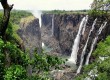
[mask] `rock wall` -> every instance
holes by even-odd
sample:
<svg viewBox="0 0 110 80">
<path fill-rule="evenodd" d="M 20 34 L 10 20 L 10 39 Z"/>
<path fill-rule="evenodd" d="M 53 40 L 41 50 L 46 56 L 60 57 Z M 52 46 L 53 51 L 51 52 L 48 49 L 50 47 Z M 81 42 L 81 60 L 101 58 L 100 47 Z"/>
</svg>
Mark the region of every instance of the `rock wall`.
<svg viewBox="0 0 110 80">
<path fill-rule="evenodd" d="M 33 53 L 34 50 L 37 49 L 37 52 L 40 53 L 41 49 L 41 33 L 39 25 L 39 20 L 32 16 L 29 16 L 29 17 L 21 19 L 20 26 L 20 28 L 17 33 L 18 33 L 22 40 L 23 40 L 23 44 L 25 48 L 25 50 L 29 50 L 31 54 L 32 53 Z"/>
<path fill-rule="evenodd" d="M 41 49 L 41 41 L 43 41 L 43 42 L 47 47 L 52 49 L 50 53 L 53 54 L 57 54 L 70 55 L 72 51 L 72 47 L 74 43 L 74 39 L 76 38 L 77 32 L 78 32 L 80 23 L 83 17 L 87 15 L 84 14 L 42 14 L 41 18 L 42 20 L 42 25 L 40 30 L 39 24 L 39 20 L 34 17 L 30 16 L 32 17 L 25 18 L 21 20 L 20 27 L 21 29 L 18 30 L 18 34 L 19 34 L 23 41 L 23 43 L 26 49 L 32 49 L 29 51 L 33 51 L 36 47 L 38 49 L 38 53 L 40 53 Z M 96 25 L 95 23 L 95 28 L 91 35 L 90 34 L 90 39 L 87 48 L 86 52 L 87 54 L 90 50 L 90 47 L 94 38 L 95 38 L 97 32 L 101 25 L 104 21 L 108 21 L 107 22 L 106 28 L 103 29 L 101 34 L 99 36 L 98 42 L 105 39 L 108 34 L 110 34 L 110 21 L 109 17 L 105 16 L 97 16 L 97 20 Z M 92 27 L 93 22 L 96 18 L 96 17 L 90 16 L 89 17 L 84 34 L 81 38 L 80 43 L 78 54 L 78 62 L 79 64 L 81 54 L 85 44 L 87 40 L 88 35 Z M 95 46 L 94 50 L 96 48 Z M 54 23 L 54 27 L 53 25 Z M 55 20 L 52 20 L 53 19 Z M 52 22 L 53 21 L 55 22 Z M 86 58 L 86 55 L 85 56 Z"/>
<path fill-rule="evenodd" d="M 41 29 L 42 35 L 42 39 L 46 46 L 50 47 L 54 50 L 52 52 L 63 54 L 70 55 L 71 53 L 71 49 L 75 38 L 78 31 L 79 25 L 81 20 L 84 16 L 83 14 L 81 15 L 75 14 L 71 15 L 73 14 L 69 15 L 65 14 L 64 15 L 58 14 L 54 14 L 54 28 L 53 30 L 54 34 L 52 37 L 52 18 L 53 14 L 43 14 L 42 17 L 42 25 Z"/>
<path fill-rule="evenodd" d="M 70 55 L 72 51 L 72 47 L 74 43 L 74 38 L 75 40 L 79 27 L 80 23 L 83 17 L 86 16 L 85 14 L 43 14 L 42 17 L 42 28 L 41 26 L 42 39 L 46 46 L 47 46 L 53 49 L 51 52 L 52 54 L 55 53 L 66 55 Z M 109 20 L 107 16 L 96 16 L 98 17 L 89 16 L 89 19 L 88 19 L 85 31 L 81 38 L 80 43 L 78 54 L 78 62 L 79 64 L 81 54 L 85 44 L 87 40 L 88 35 L 92 27 L 93 22 L 97 17 L 97 21 L 95 25 L 95 28 L 90 36 L 90 41 L 89 39 L 88 45 L 86 51 L 86 53 L 88 53 L 90 50 L 91 45 L 93 40 L 95 37 L 97 33 L 97 32 L 101 26 L 101 24 L 105 22 L 106 20 L 107 22 L 107 24 L 105 28 L 104 28 L 99 36 L 98 42 L 105 39 L 108 34 L 110 34 L 110 18 Z M 52 21 L 53 15 L 54 15 L 54 29 L 52 29 Z M 54 35 L 52 35 L 52 32 L 54 32 Z M 95 47 L 94 50 L 96 47 L 95 45 Z M 85 56 L 86 57 L 87 54 Z M 55 31 L 52 31 L 53 30 Z"/>
</svg>

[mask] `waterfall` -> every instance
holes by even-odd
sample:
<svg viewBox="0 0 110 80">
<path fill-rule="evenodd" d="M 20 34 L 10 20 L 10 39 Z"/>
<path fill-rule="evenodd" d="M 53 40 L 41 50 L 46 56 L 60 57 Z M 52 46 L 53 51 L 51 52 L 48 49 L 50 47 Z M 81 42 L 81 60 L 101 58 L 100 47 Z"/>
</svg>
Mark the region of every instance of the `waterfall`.
<svg viewBox="0 0 110 80">
<path fill-rule="evenodd" d="M 93 41 L 91 47 L 90 52 L 88 54 L 88 56 L 87 56 L 85 65 L 88 65 L 89 63 L 89 59 L 93 50 L 95 45 L 96 45 L 98 38 L 98 37 L 101 33 L 102 31 L 105 27 L 107 23 L 108 22 L 104 22 L 104 24 L 102 24 L 97 33 L 96 36 Z"/>
<path fill-rule="evenodd" d="M 41 11 L 35 10 L 33 11 L 32 12 L 32 13 L 35 17 L 39 19 L 39 24 L 41 30 L 42 22 L 41 18 L 42 12 Z M 42 41 L 42 49 L 45 45 Z"/>
<path fill-rule="evenodd" d="M 87 22 L 88 16 L 87 14 L 87 16 L 83 18 L 80 24 L 79 29 L 79 30 L 76 37 L 74 41 L 74 46 L 73 44 L 71 56 L 68 60 L 69 61 L 75 64 L 76 64 L 77 58 L 77 53 L 79 49 L 80 38 L 81 38 L 83 27 L 84 29 Z"/>
<path fill-rule="evenodd" d="M 88 20 L 88 15 L 87 15 L 85 20 L 84 23 L 82 33 L 83 36 L 86 28 L 86 24 Z"/>
<path fill-rule="evenodd" d="M 52 37 L 54 34 L 54 13 L 52 16 Z"/>
<path fill-rule="evenodd" d="M 41 22 L 41 16 L 42 12 L 37 10 L 33 10 L 32 13 L 35 17 L 39 19 L 39 24 L 41 29 L 42 20 Z"/>
<path fill-rule="evenodd" d="M 82 51 L 80 61 L 81 59 L 80 63 L 79 68 L 78 66 L 77 73 L 76 74 L 80 73 L 83 63 L 84 59 L 84 57 L 87 47 L 88 42 L 90 38 L 90 36 L 92 32 L 94 29 L 95 23 L 96 25 L 97 18 L 96 18 L 93 23 L 92 27 L 87 38 L 86 44 L 85 45 Z"/>
<path fill-rule="evenodd" d="M 42 49 L 45 45 L 42 41 Z"/>
</svg>

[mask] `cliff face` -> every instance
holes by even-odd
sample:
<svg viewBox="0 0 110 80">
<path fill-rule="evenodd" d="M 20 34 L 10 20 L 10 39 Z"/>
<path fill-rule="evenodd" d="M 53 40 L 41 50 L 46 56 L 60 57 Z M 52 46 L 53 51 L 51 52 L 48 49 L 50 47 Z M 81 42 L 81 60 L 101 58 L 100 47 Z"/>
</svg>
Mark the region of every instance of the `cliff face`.
<svg viewBox="0 0 110 80">
<path fill-rule="evenodd" d="M 42 29 L 41 27 L 42 33 L 42 39 L 46 46 L 51 47 L 53 50 L 53 52 L 64 54 L 69 55 L 71 54 L 71 51 L 74 40 L 78 31 L 79 25 L 81 21 L 81 19 L 82 19 L 84 15 L 65 15 L 67 14 L 62 15 L 58 14 L 60 15 L 56 14 L 43 14 L 42 17 Z M 53 21 L 55 22 L 52 22 Z"/>
<path fill-rule="evenodd" d="M 20 25 L 20 29 L 18 31 L 19 36 L 20 36 L 23 41 L 23 46 L 24 44 L 25 49 L 30 50 L 30 53 L 34 51 L 34 49 L 37 49 L 39 54 L 41 50 L 41 33 L 39 25 L 39 20 L 32 16 L 29 17 L 21 19 Z"/>
<path fill-rule="evenodd" d="M 74 41 L 78 32 L 79 28 L 79 26 L 83 17 L 87 15 L 81 14 L 61 14 L 63 15 L 57 14 L 43 14 L 42 17 L 42 28 L 41 26 L 42 39 L 46 46 L 47 46 L 53 49 L 51 53 L 55 53 L 62 54 L 70 55 L 72 51 L 72 47 L 74 43 Z M 95 29 L 92 32 L 90 36 L 90 38 L 87 45 L 86 54 L 87 52 L 88 54 L 91 48 L 92 43 L 97 34 L 99 29 L 104 22 L 107 21 L 107 24 L 105 28 L 104 28 L 99 36 L 98 40 L 96 41 L 98 42 L 105 39 L 108 34 L 110 34 L 110 29 L 109 25 L 110 27 L 109 18 L 108 20 L 106 16 L 97 16 L 97 20 L 95 25 Z M 90 31 L 92 27 L 93 23 L 96 18 L 96 17 L 89 16 L 88 19 L 85 30 L 84 35 L 81 36 L 80 45 L 79 43 L 78 57 L 78 61 L 80 61 L 80 60 L 79 56 L 80 58 L 83 49 L 85 45 Z M 94 50 L 96 47 L 96 46 L 92 49 Z M 86 58 L 87 54 L 85 56 Z"/>
<path fill-rule="evenodd" d="M 87 15 L 84 14 L 42 14 L 41 18 L 42 20 L 42 25 L 40 30 L 39 24 L 39 20 L 33 17 L 31 17 L 25 18 L 21 20 L 20 27 L 21 29 L 18 30 L 18 34 L 19 34 L 23 41 L 23 43 L 26 49 L 32 49 L 29 51 L 33 51 L 36 47 L 38 50 L 38 54 L 41 50 L 41 41 L 43 41 L 43 42 L 47 47 L 52 49 L 50 53 L 52 54 L 56 54 L 71 55 L 72 49 L 73 44 L 79 29 L 80 24 L 83 17 Z M 110 34 L 110 19 L 106 19 L 108 18 L 105 16 L 97 16 L 97 20 L 95 25 L 95 29 L 94 29 L 89 37 L 90 37 L 89 41 L 88 42 L 85 57 L 86 57 L 89 52 L 91 48 L 92 43 L 97 34 L 99 29 L 104 22 L 107 21 L 107 23 L 106 27 L 102 30 L 101 34 L 100 34 L 97 42 L 98 42 L 105 39 L 108 34 Z M 92 27 L 93 23 L 96 18 L 96 17 L 89 16 L 88 19 L 84 33 L 84 35 L 81 35 L 80 44 L 79 42 L 78 58 L 78 62 L 80 61 L 80 57 L 82 53 L 82 51 L 85 45 L 90 31 Z M 96 47 L 95 45 L 94 50 Z"/>
</svg>

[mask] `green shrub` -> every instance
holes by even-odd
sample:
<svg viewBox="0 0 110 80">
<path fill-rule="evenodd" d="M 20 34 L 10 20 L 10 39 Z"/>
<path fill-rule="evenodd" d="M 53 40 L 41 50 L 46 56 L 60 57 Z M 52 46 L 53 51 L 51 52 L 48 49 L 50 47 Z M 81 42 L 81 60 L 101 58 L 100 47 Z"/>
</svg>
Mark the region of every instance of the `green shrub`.
<svg viewBox="0 0 110 80">
<path fill-rule="evenodd" d="M 26 80 L 27 76 L 26 75 L 26 68 L 25 70 L 22 66 L 18 65 L 11 65 L 10 67 L 5 70 L 4 80 L 22 80 L 20 79 L 25 80 Z"/>
<path fill-rule="evenodd" d="M 46 53 L 37 54 L 35 51 L 34 56 L 31 60 L 29 54 L 30 53 L 26 53 L 22 52 L 19 48 L 18 49 L 16 45 L 12 43 L 7 41 L 5 44 L 4 42 L 1 38 L 0 40 L 0 77 L 1 75 L 0 79 L 9 80 L 30 80 L 30 78 L 31 77 L 27 77 L 26 70 L 27 66 L 30 65 L 32 66 L 33 72 L 31 79 L 32 77 L 33 79 L 34 80 L 48 80 L 50 79 L 49 75 L 49 71 L 53 70 L 54 69 L 59 69 L 59 65 L 63 63 L 63 60 L 62 59 L 55 56 L 51 56 L 46 54 Z M 6 52 L 10 55 L 7 57 L 10 57 L 10 62 L 11 60 L 10 66 L 9 68 L 5 67 L 6 63 L 5 65 L 5 59 L 6 55 L 5 57 L 4 52 L 5 54 L 4 49 L 8 51 Z M 42 77 L 41 75 L 42 73 Z"/>
<path fill-rule="evenodd" d="M 95 17 L 107 15 L 106 11 L 98 10 L 89 10 L 88 13 L 88 15 Z"/>
</svg>

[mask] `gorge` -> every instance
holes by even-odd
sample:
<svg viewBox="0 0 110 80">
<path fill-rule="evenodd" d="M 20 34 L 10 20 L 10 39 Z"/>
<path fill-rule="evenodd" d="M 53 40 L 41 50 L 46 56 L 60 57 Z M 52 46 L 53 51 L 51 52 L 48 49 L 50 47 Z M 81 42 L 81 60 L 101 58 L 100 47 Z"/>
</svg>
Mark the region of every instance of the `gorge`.
<svg viewBox="0 0 110 80">
<path fill-rule="evenodd" d="M 85 2 L 80 0 L 46 0 L 48 1 L 41 0 L 37 1 L 33 0 L 26 1 L 26 0 L 21 1 L 17 0 L 11 1 L 13 0 L 0 0 L 2 9 L 0 11 L 0 34 L 1 32 L 0 41 L 0 80 L 109 80 L 110 78 L 110 8 L 110 0 L 85 0 Z M 12 5 L 9 4 L 11 3 Z"/>
<path fill-rule="evenodd" d="M 39 22 L 35 22 L 36 24 L 40 24 L 38 27 L 37 31 L 35 31 L 31 32 L 35 34 L 35 36 L 39 36 L 39 38 L 36 37 L 35 41 L 38 41 L 35 47 L 39 47 L 40 45 L 40 48 L 44 46 L 44 44 L 49 54 L 54 55 L 58 55 L 62 56 L 65 55 L 69 57 L 66 65 L 71 66 L 76 65 L 77 67 L 76 74 L 79 74 L 82 70 L 82 66 L 84 65 L 88 65 L 93 60 L 93 56 L 92 58 L 91 53 L 96 49 L 98 41 L 103 41 L 110 33 L 109 31 L 110 29 L 109 19 L 106 18 L 108 17 L 103 15 L 101 16 L 93 16 L 85 14 L 58 14 L 42 13 L 40 17 L 38 15 L 38 17 L 35 15 L 39 13 L 35 12 L 37 13 L 32 14 L 37 18 L 39 18 Z M 28 29 L 28 26 L 33 27 L 29 22 L 26 26 L 27 26 Z M 34 18 L 31 22 L 33 25 L 33 21 L 37 20 L 35 19 Z M 33 28 L 29 28 L 30 31 Z M 29 44 L 27 40 L 27 45 Z M 31 37 L 32 37 L 31 33 L 30 36 Z M 33 46 L 33 44 L 30 45 Z M 43 42 L 38 42 L 41 41 Z M 25 27 L 25 24 L 24 25 Z"/>
</svg>

